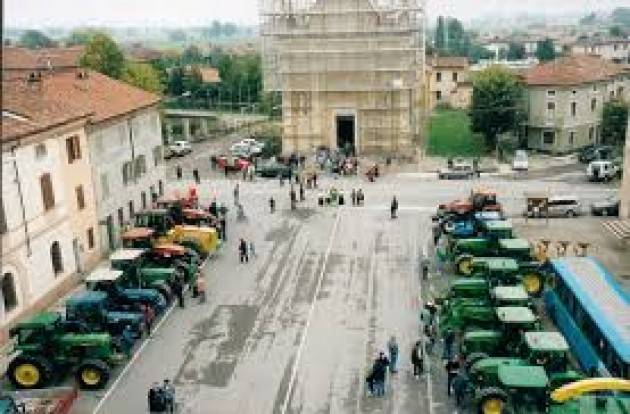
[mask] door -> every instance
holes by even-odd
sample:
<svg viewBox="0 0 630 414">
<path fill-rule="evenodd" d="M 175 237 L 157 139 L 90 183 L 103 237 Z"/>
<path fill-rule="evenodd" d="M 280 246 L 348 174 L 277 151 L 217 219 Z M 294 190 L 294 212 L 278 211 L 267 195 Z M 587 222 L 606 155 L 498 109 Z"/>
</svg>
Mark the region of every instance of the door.
<svg viewBox="0 0 630 414">
<path fill-rule="evenodd" d="M 338 150 L 343 151 L 347 156 L 355 155 L 355 115 L 337 115 L 336 120 L 337 146 Z"/>
</svg>

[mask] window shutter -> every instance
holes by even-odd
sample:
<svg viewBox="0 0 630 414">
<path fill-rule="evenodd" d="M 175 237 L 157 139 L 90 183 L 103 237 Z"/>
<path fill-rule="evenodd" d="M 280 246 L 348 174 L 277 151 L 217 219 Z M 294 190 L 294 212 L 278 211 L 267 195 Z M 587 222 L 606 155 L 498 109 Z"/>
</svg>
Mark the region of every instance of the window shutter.
<svg viewBox="0 0 630 414">
<path fill-rule="evenodd" d="M 74 150 L 75 158 L 77 159 L 81 159 L 81 151 L 80 140 L 79 136 L 75 136 L 74 135 L 73 140 L 75 147 L 75 152 Z"/>
<path fill-rule="evenodd" d="M 48 210 L 54 207 L 55 202 L 54 198 L 54 194 L 50 174 L 46 173 L 40 177 L 40 187 L 41 187 L 44 210 Z"/>
<path fill-rule="evenodd" d="M 74 157 L 73 146 L 72 138 L 67 138 L 66 141 L 66 147 L 67 151 L 68 163 L 72 163 L 74 161 Z"/>
<path fill-rule="evenodd" d="M 84 209 L 85 205 L 84 194 L 83 187 L 80 185 L 75 188 L 77 200 L 77 205 L 79 210 L 80 210 Z"/>
</svg>

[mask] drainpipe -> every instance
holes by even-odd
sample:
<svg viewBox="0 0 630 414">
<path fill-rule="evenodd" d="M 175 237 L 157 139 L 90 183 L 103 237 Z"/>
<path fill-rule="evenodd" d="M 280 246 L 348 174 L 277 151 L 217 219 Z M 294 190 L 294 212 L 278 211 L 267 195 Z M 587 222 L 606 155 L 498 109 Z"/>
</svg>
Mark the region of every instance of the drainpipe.
<svg viewBox="0 0 630 414">
<path fill-rule="evenodd" d="M 18 166 L 17 163 L 17 158 L 15 154 L 16 146 L 11 147 L 12 160 L 15 173 L 15 178 L 17 186 L 20 204 L 23 223 L 24 232 L 25 236 L 25 242 L 27 250 L 27 256 L 31 256 L 32 253 L 30 236 L 28 226 L 28 222 L 26 216 L 25 208 L 22 189 Z"/>
</svg>

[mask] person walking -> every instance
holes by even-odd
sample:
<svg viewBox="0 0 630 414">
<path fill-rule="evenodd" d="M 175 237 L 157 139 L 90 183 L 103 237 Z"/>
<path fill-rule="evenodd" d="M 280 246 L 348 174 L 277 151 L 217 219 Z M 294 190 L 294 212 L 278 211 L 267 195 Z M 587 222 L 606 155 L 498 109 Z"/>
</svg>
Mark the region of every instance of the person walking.
<svg viewBox="0 0 630 414">
<path fill-rule="evenodd" d="M 300 182 L 299 185 L 299 192 L 300 200 L 301 202 L 305 201 L 305 190 L 302 182 Z"/>
<path fill-rule="evenodd" d="M 423 345 L 421 340 L 417 340 L 412 348 L 411 355 L 411 362 L 413 366 L 413 373 L 414 377 L 419 377 L 423 373 L 424 357 Z"/>
<path fill-rule="evenodd" d="M 196 168 L 194 168 L 192 174 L 193 172 L 193 177 L 196 184 L 200 184 L 200 177 L 199 170 Z"/>
<path fill-rule="evenodd" d="M 385 355 L 384 352 L 380 352 L 378 357 L 375 362 L 373 366 L 372 374 L 374 394 L 376 396 L 383 396 L 385 393 L 385 385 L 386 373 L 389 361 Z"/>
<path fill-rule="evenodd" d="M 399 347 L 395 336 L 392 335 L 390 339 L 387 344 L 389 353 L 389 369 L 392 374 L 397 372 L 397 362 L 399 351 Z"/>
<path fill-rule="evenodd" d="M 154 312 L 152 307 L 146 304 L 142 304 L 141 307 L 141 312 L 142 312 L 145 325 L 146 335 L 150 336 L 152 330 L 153 322 L 155 318 L 155 312 Z"/>
<path fill-rule="evenodd" d="M 206 281 L 204 277 L 200 275 L 200 276 L 197 277 L 196 284 L 196 288 L 199 299 L 199 304 L 202 304 L 206 302 Z"/>
<path fill-rule="evenodd" d="M 272 213 L 272 215 L 275 211 L 275 199 L 272 197 L 270 197 L 269 202 L 270 209 L 270 213 Z"/>
<path fill-rule="evenodd" d="M 208 208 L 210 214 L 215 217 L 218 217 L 218 207 L 216 201 L 216 199 L 213 199 Z"/>
<path fill-rule="evenodd" d="M 456 357 L 451 359 L 447 362 L 445 366 L 447 373 L 447 395 L 451 397 L 452 389 L 452 385 L 453 381 L 459 372 L 460 365 L 458 360 Z"/>
<path fill-rule="evenodd" d="M 239 183 L 236 183 L 236 184 L 233 191 L 234 200 L 234 204 L 236 207 L 239 203 L 239 198 L 240 192 Z"/>
<path fill-rule="evenodd" d="M 177 165 L 176 168 L 176 172 L 177 180 L 181 180 L 182 178 L 182 167 L 179 165 Z"/>
<path fill-rule="evenodd" d="M 392 200 L 390 210 L 392 220 L 393 219 L 397 218 L 398 202 L 396 196 L 394 196 Z"/>
<path fill-rule="evenodd" d="M 355 189 L 353 188 L 351 192 L 351 195 L 352 205 L 355 206 L 357 205 L 357 193 Z"/>
<path fill-rule="evenodd" d="M 176 277 L 173 286 L 174 292 L 178 300 L 179 307 L 181 308 L 185 308 L 184 288 L 183 283 L 180 277 Z"/>
<path fill-rule="evenodd" d="M 295 210 L 296 209 L 297 195 L 292 185 L 289 194 L 290 196 L 291 210 Z"/>
<path fill-rule="evenodd" d="M 452 329 L 447 329 L 447 330 L 444 336 L 444 340 L 443 359 L 448 360 L 450 360 L 452 355 L 452 351 L 455 338 L 455 334 Z"/>
<path fill-rule="evenodd" d="M 469 379 L 464 369 L 460 369 L 459 372 L 452 381 L 452 385 L 455 396 L 456 402 L 456 406 L 459 407 L 463 404 L 466 392 L 466 389 L 468 385 Z"/>
<path fill-rule="evenodd" d="M 317 188 L 318 184 L 317 186 L 317 175 L 316 171 L 313 175 L 313 184 L 314 188 Z"/>
<path fill-rule="evenodd" d="M 248 249 L 247 242 L 243 239 L 241 237 L 239 244 L 239 254 L 240 262 L 243 263 L 248 263 L 248 258 L 249 260 L 248 253 Z"/>
<path fill-rule="evenodd" d="M 226 220 L 225 214 L 222 213 L 220 219 L 219 218 L 220 229 L 220 233 L 221 237 L 224 242 L 227 241 L 227 237 Z"/>
<path fill-rule="evenodd" d="M 357 206 L 362 206 L 364 203 L 364 194 L 362 190 L 363 189 L 358 189 L 357 194 Z"/>
</svg>

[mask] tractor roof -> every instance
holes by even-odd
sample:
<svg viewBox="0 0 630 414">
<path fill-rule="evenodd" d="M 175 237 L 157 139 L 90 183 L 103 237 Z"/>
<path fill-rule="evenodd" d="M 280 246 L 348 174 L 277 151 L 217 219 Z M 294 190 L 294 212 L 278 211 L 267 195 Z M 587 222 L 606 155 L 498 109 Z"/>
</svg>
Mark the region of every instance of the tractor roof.
<svg viewBox="0 0 630 414">
<path fill-rule="evenodd" d="M 116 270 L 107 268 L 97 268 L 89 274 L 85 281 L 88 282 L 114 281 L 118 279 L 122 276 L 124 272 L 120 270 Z"/>
<path fill-rule="evenodd" d="M 164 215 L 168 214 L 168 210 L 163 208 L 156 208 L 154 209 L 146 209 L 139 212 L 134 213 L 134 215 Z"/>
<path fill-rule="evenodd" d="M 478 257 L 473 259 L 473 266 L 482 266 L 489 271 L 505 271 L 516 272 L 519 268 L 518 263 L 515 259 L 511 258 L 505 258 L 483 257 Z"/>
<path fill-rule="evenodd" d="M 505 231 L 512 230 L 512 225 L 510 221 L 506 220 L 489 220 L 483 222 L 483 226 L 486 231 Z"/>
<path fill-rule="evenodd" d="M 144 227 L 137 227 L 129 230 L 123 233 L 122 236 L 123 239 L 133 240 L 138 239 L 144 239 L 149 238 L 153 236 L 155 232 L 153 229 Z"/>
<path fill-rule="evenodd" d="M 488 371 L 492 370 L 496 371 L 498 367 L 507 365 L 510 366 L 522 366 L 527 364 L 526 360 L 520 358 L 508 357 L 487 357 L 479 360 L 475 362 L 471 368 L 471 371 Z"/>
<path fill-rule="evenodd" d="M 503 307 L 497 307 L 496 312 L 499 320 L 504 323 L 530 323 L 536 321 L 536 317 L 533 313 L 530 308 L 522 306 L 505 306 Z"/>
<path fill-rule="evenodd" d="M 78 303 L 98 303 L 103 301 L 107 299 L 107 295 L 105 292 L 97 291 L 84 291 L 70 297 L 66 302 L 67 305 L 70 305 Z"/>
<path fill-rule="evenodd" d="M 530 298 L 522 285 L 517 285 L 515 286 L 498 286 L 493 289 L 492 293 L 495 298 L 500 301 L 524 301 Z"/>
<path fill-rule="evenodd" d="M 193 225 L 182 225 L 181 228 L 183 231 L 187 231 L 199 233 L 215 233 L 216 231 L 217 230 L 211 227 L 201 227 Z"/>
<path fill-rule="evenodd" d="M 39 328 L 43 326 L 48 326 L 52 325 L 56 323 L 61 319 L 61 314 L 54 312 L 42 312 L 35 315 L 31 318 L 23 322 L 19 323 L 17 327 L 21 329 L 28 329 Z"/>
<path fill-rule="evenodd" d="M 455 279 L 451 284 L 451 289 L 455 290 L 465 288 L 487 288 L 488 283 L 485 279 L 481 278 L 462 278 Z"/>
<path fill-rule="evenodd" d="M 493 330 L 475 330 L 473 331 L 468 331 L 463 335 L 464 341 L 473 341 L 481 339 L 497 339 L 501 338 L 503 334 L 501 332 Z"/>
<path fill-rule="evenodd" d="M 499 239 L 499 248 L 507 250 L 529 250 L 531 247 L 529 240 L 518 238 L 512 238 L 508 239 Z"/>
<path fill-rule="evenodd" d="M 512 388 L 546 388 L 550 384 L 544 368 L 539 366 L 507 366 L 503 365 L 498 368 L 498 376 L 499 380 L 504 386 Z"/>
<path fill-rule="evenodd" d="M 110 256 L 110 261 L 130 261 L 139 259 L 145 253 L 146 249 L 139 249 L 130 248 L 126 249 L 119 249 L 113 252 Z"/>
<path fill-rule="evenodd" d="M 525 341 L 529 349 L 537 351 L 548 352 L 568 352 L 569 347 L 563 335 L 555 331 L 533 331 L 524 333 Z"/>
</svg>

